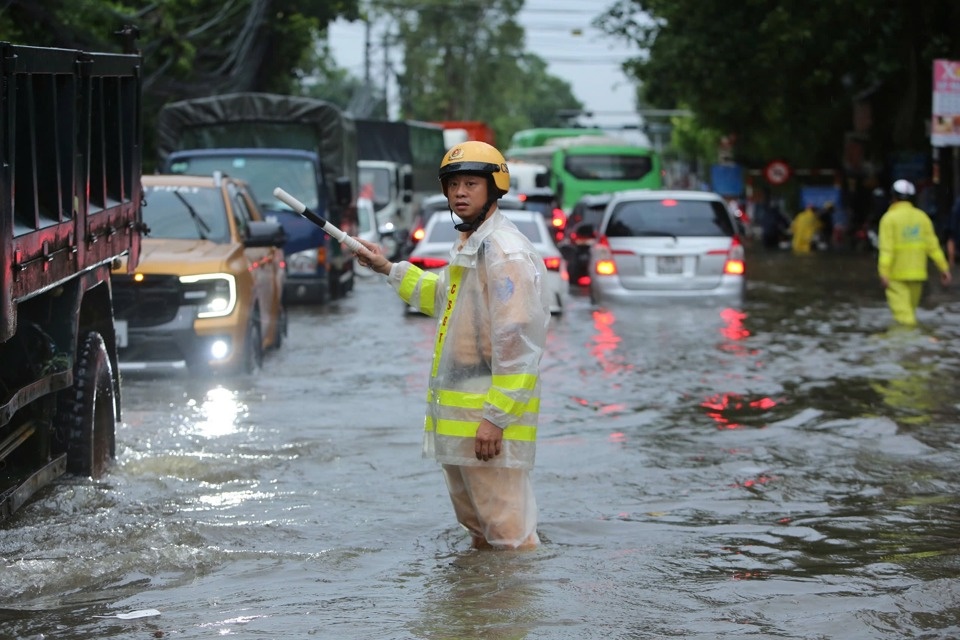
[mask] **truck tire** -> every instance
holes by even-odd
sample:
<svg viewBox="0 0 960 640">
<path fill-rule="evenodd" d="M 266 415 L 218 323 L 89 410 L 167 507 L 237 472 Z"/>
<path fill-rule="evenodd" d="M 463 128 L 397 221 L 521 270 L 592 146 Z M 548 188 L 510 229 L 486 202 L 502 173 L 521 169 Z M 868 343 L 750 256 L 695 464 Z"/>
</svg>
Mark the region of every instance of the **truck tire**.
<svg viewBox="0 0 960 640">
<path fill-rule="evenodd" d="M 96 479 L 104 475 L 110 462 L 115 456 L 115 434 L 116 420 L 113 372 L 110 359 L 102 336 L 97 332 L 89 332 L 81 340 L 74 368 L 74 386 L 64 391 L 58 417 L 61 432 L 64 437 L 67 456 L 67 472 Z"/>
</svg>

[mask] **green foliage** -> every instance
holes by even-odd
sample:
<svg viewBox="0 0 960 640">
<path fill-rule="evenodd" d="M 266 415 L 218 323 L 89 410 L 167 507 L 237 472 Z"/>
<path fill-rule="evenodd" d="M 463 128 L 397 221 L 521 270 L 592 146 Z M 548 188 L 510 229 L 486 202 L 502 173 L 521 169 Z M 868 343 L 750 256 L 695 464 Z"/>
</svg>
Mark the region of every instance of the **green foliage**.
<svg viewBox="0 0 960 640">
<path fill-rule="evenodd" d="M 643 101 L 665 108 L 687 103 L 704 127 L 737 135 L 740 158 L 755 163 L 774 156 L 788 156 L 798 165 L 838 164 L 844 133 L 852 129 L 853 101 L 869 99 L 874 106 L 874 150 L 881 155 L 892 148 L 925 147 L 924 119 L 930 116 L 930 72 L 934 57 L 955 57 L 960 43 L 960 4 L 953 0 L 929 0 L 917 3 L 895 0 L 744 0 L 734 3 L 723 0 L 619 0 L 597 23 L 611 35 L 634 41 L 646 51 L 644 56 L 628 63 L 628 71 L 640 81 Z"/>
<path fill-rule="evenodd" d="M 0 30 L 3 39 L 20 44 L 83 49 L 93 51 L 120 51 L 135 47 L 144 55 L 143 100 L 145 146 L 144 161 L 148 170 L 152 159 L 152 137 L 156 112 L 168 101 L 238 91 L 296 92 L 304 69 L 315 63 L 314 46 L 322 30 L 337 17 L 356 19 L 359 15 L 358 0 L 43 0 L 6 0 L 0 9 Z M 140 33 L 136 40 L 117 37 L 124 25 L 134 25 Z"/>
<path fill-rule="evenodd" d="M 562 110 L 580 110 L 583 106 L 574 96 L 569 83 L 546 73 L 546 63 L 541 59 L 525 52 L 524 31 L 515 19 L 523 0 L 422 0 L 418 2 L 400 2 L 396 0 L 373 0 L 375 14 L 395 23 L 396 45 L 403 50 L 403 70 L 397 74 L 400 88 L 401 117 L 429 121 L 452 120 L 483 120 L 496 130 L 497 140 L 508 140 L 514 131 L 535 126 L 560 126 L 564 121 L 557 113 Z"/>
</svg>

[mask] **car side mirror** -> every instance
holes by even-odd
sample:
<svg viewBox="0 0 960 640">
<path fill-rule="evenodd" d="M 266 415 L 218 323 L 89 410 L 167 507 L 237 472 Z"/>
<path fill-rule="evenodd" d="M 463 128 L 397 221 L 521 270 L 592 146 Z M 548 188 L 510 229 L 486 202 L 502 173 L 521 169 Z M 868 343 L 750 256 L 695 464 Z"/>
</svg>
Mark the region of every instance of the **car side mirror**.
<svg viewBox="0 0 960 640">
<path fill-rule="evenodd" d="M 287 239 L 285 231 L 280 223 L 271 221 L 250 221 L 248 224 L 246 237 L 243 243 L 248 247 L 281 247 L 285 244 Z"/>
<path fill-rule="evenodd" d="M 350 205 L 353 199 L 352 184 L 349 177 L 341 176 L 335 180 L 335 199 L 337 204 L 341 207 L 346 207 Z"/>
</svg>

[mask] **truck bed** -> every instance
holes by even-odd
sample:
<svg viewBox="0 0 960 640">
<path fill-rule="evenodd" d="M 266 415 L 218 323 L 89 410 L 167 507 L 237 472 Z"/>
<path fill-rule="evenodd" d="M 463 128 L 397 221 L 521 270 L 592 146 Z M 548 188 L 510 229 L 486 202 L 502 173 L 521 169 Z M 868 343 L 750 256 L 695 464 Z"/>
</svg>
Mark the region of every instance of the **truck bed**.
<svg viewBox="0 0 960 640">
<path fill-rule="evenodd" d="M 136 266 L 139 252 L 140 162 L 140 83 L 141 61 L 138 56 L 31 47 L 0 43 L 3 78 L 0 99 L 0 122 L 6 135 L 0 138 L 0 208 L 0 343 L 16 333 L 18 304 L 126 254 L 130 268 Z"/>
</svg>

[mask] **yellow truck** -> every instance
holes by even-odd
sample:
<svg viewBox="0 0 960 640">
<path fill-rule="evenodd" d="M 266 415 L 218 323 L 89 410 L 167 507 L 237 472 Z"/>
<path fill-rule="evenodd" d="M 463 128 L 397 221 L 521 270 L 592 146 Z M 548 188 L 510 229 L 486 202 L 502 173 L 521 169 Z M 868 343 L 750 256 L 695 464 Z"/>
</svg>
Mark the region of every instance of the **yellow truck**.
<svg viewBox="0 0 960 640">
<path fill-rule="evenodd" d="M 121 370 L 189 369 L 194 374 L 248 374 L 260 369 L 265 350 L 279 347 L 286 333 L 287 319 L 283 301 L 285 232 L 278 222 L 265 220 L 246 182 L 217 172 L 209 176 L 170 175 L 143 175 L 144 203 L 142 217 L 149 231 L 142 241 L 142 256 L 135 272 L 130 275 L 122 262 L 115 266 L 112 281 Z"/>
</svg>

